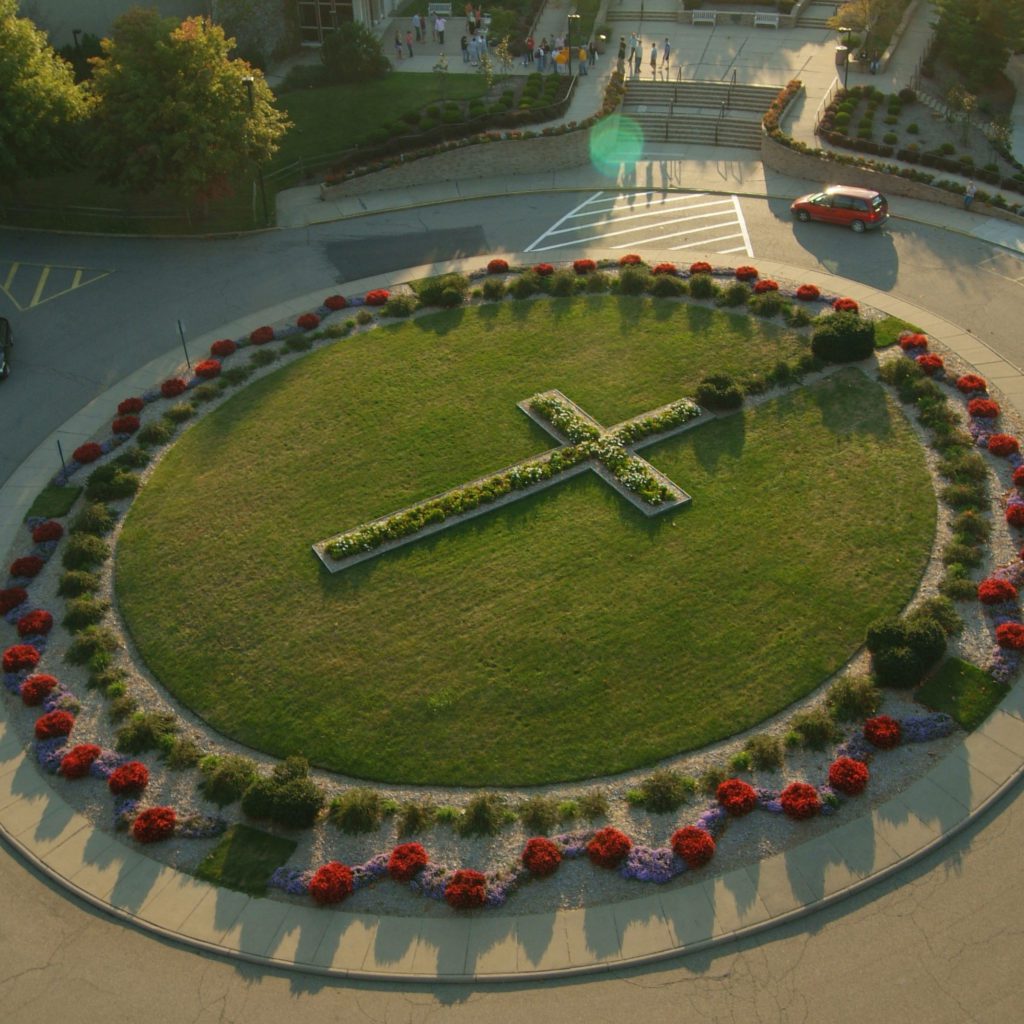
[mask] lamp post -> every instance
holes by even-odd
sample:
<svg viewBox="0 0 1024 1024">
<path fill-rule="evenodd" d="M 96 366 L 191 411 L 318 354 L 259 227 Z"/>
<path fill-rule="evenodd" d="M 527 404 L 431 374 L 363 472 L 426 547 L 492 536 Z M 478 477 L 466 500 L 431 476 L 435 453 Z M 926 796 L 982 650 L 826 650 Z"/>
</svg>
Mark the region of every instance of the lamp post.
<svg viewBox="0 0 1024 1024">
<path fill-rule="evenodd" d="M 845 36 L 843 44 L 836 51 L 836 66 L 840 67 L 840 61 L 842 61 L 843 75 L 843 87 L 845 91 L 848 86 L 848 73 L 850 58 L 849 43 L 852 29 L 845 27 L 839 27 L 837 31 Z"/>
<path fill-rule="evenodd" d="M 581 16 L 577 11 L 574 10 L 568 14 L 567 39 L 567 44 L 569 53 L 568 60 L 568 72 L 570 79 L 572 76 L 572 58 L 573 54 L 572 43 L 572 35 L 573 23 L 579 21 Z"/>
<path fill-rule="evenodd" d="M 264 180 L 261 163 L 257 160 L 257 169 L 264 225 L 269 223 L 268 211 Z M 244 77 L 243 81 L 246 87 L 250 114 L 254 115 L 255 107 L 254 84 L 254 77 L 250 75 Z"/>
</svg>

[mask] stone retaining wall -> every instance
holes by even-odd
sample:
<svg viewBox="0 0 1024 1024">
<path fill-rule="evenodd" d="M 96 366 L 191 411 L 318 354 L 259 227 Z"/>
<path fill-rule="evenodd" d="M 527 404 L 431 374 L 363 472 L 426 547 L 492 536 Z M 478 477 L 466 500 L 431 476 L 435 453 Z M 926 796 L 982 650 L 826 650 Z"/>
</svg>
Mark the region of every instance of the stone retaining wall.
<svg viewBox="0 0 1024 1024">
<path fill-rule="evenodd" d="M 840 184 L 873 189 L 887 195 L 901 196 L 954 207 L 962 207 L 962 197 L 946 190 L 880 171 L 846 165 L 794 150 L 763 134 L 760 157 L 765 167 L 787 175 L 830 184 Z M 990 204 L 977 201 L 971 206 L 975 212 L 1020 224 L 1024 219 Z"/>
<path fill-rule="evenodd" d="M 576 130 L 560 135 L 469 145 L 331 185 L 321 184 L 321 200 L 420 185 L 437 180 L 462 180 L 493 177 L 498 170 L 503 175 L 526 175 L 581 166 L 589 161 L 589 130 Z"/>
</svg>

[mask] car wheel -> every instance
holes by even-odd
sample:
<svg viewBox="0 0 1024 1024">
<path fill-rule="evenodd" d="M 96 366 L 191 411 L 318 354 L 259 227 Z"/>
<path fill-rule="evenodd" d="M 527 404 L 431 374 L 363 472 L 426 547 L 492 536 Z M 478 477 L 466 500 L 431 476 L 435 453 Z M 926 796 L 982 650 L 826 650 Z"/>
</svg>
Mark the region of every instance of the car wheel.
<svg viewBox="0 0 1024 1024">
<path fill-rule="evenodd" d="M 852 230 L 856 233 L 863 233 L 865 230 L 865 225 L 863 221 L 857 220 L 851 221 L 851 226 Z"/>
<path fill-rule="evenodd" d="M 802 209 L 797 211 L 797 217 L 799 221 L 803 222 L 807 222 L 811 219 L 809 213 L 805 210 Z"/>
</svg>

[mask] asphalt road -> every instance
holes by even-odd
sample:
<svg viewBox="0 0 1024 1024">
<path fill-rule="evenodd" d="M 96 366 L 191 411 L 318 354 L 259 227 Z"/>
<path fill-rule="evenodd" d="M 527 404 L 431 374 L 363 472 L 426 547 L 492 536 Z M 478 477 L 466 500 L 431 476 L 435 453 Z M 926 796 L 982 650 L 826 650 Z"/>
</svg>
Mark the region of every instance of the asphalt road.
<svg viewBox="0 0 1024 1024">
<path fill-rule="evenodd" d="M 440 1018 L 466 1022 L 546 1021 L 771 1021 L 858 1024 L 866 1019 L 955 1024 L 1022 1020 L 1016 968 L 1022 944 L 1024 897 L 1019 881 L 1024 834 L 1024 796 L 1020 790 L 947 847 L 883 885 L 829 910 L 752 940 L 653 968 L 575 982 L 488 990 L 407 988 L 343 983 L 231 964 L 153 940 L 67 899 L 0 846 L 0 1021 L 16 1024 L 73 1013 L 83 1023 L 140 1021 L 259 1024 L 265 1021 L 425 1022 Z M 0 388 L 0 481 L 65 418 L 130 370 L 167 351 L 177 341 L 175 320 L 184 317 L 191 336 L 323 285 L 325 296 L 340 281 L 445 257 L 524 249 L 587 197 L 549 195 L 437 207 L 296 231 L 219 241 L 107 239 L 0 231 L 0 314 L 12 319 L 18 339 L 15 372 Z M 897 221 L 881 233 L 859 236 L 822 225 L 792 225 L 785 202 L 740 201 L 752 252 L 801 267 L 822 268 L 887 290 L 960 323 L 1017 365 L 1024 365 L 1024 338 L 1018 328 L 1024 262 L 976 240 Z M 570 248 L 559 250 L 559 259 L 579 255 Z"/>
</svg>

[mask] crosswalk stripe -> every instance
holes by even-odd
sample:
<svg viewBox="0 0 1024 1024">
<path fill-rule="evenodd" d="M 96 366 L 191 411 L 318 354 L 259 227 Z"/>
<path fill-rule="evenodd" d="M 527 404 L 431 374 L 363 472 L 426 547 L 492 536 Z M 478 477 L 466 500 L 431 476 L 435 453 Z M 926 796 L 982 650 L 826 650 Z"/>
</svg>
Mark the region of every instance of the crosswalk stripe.
<svg viewBox="0 0 1024 1024">
<path fill-rule="evenodd" d="M 601 196 L 604 191 L 598 191 L 587 200 L 580 204 L 554 224 L 552 228 L 545 232 L 540 236 L 524 250 L 526 252 L 533 251 L 536 245 L 551 233 L 551 231 L 559 227 L 565 220 L 592 200 Z"/>
<path fill-rule="evenodd" d="M 633 220 L 664 216 L 665 211 L 657 210 L 648 212 L 616 217 L 614 219 L 616 223 Z M 671 212 L 677 212 L 729 205 L 729 200 L 723 200 L 678 207 Z M 550 230 L 548 234 L 562 234 L 572 231 L 595 226 L 608 221 L 598 220 L 583 224 Z M 668 221 L 665 223 L 673 223 L 676 221 Z"/>
<path fill-rule="evenodd" d="M 8 275 L 3 287 L 4 292 L 8 291 L 12 284 L 15 276 L 20 266 L 20 262 L 14 262 L 9 269 Z"/>
<path fill-rule="evenodd" d="M 50 267 L 46 265 L 41 272 L 30 306 L 35 306 L 39 301 L 44 289 L 50 273 Z"/>
<path fill-rule="evenodd" d="M 634 193 L 624 197 L 618 194 L 595 201 L 588 201 L 585 205 L 588 211 L 581 213 L 573 213 L 567 216 L 572 217 L 586 216 L 590 212 L 596 210 L 603 212 L 613 212 L 617 209 L 632 209 L 636 205 L 633 200 L 656 195 L 652 192 L 647 193 Z M 700 193 L 685 193 L 664 196 L 653 200 L 649 198 L 643 201 L 643 205 L 663 205 L 684 204 L 690 200 L 703 198 L 708 194 Z M 609 206 L 601 206 L 607 202 Z"/>
<path fill-rule="evenodd" d="M 739 233 L 724 236 L 719 236 L 712 239 L 707 239 L 670 247 L 672 251 L 698 247 L 705 247 L 720 241 L 725 241 L 743 236 Z M 726 251 L 728 252 L 739 251 L 746 248 L 742 246 L 737 249 L 732 249 Z"/>
<path fill-rule="evenodd" d="M 657 242 L 689 235 L 697 234 L 702 232 L 716 230 L 721 228 L 735 226 L 730 222 L 725 222 L 698 228 L 690 229 L 644 239 L 644 244 Z M 636 242 L 631 242 L 624 245 L 617 245 L 611 247 L 613 248 L 624 248 L 630 245 L 636 245 Z M 703 241 L 694 244 L 705 244 Z"/>
</svg>

